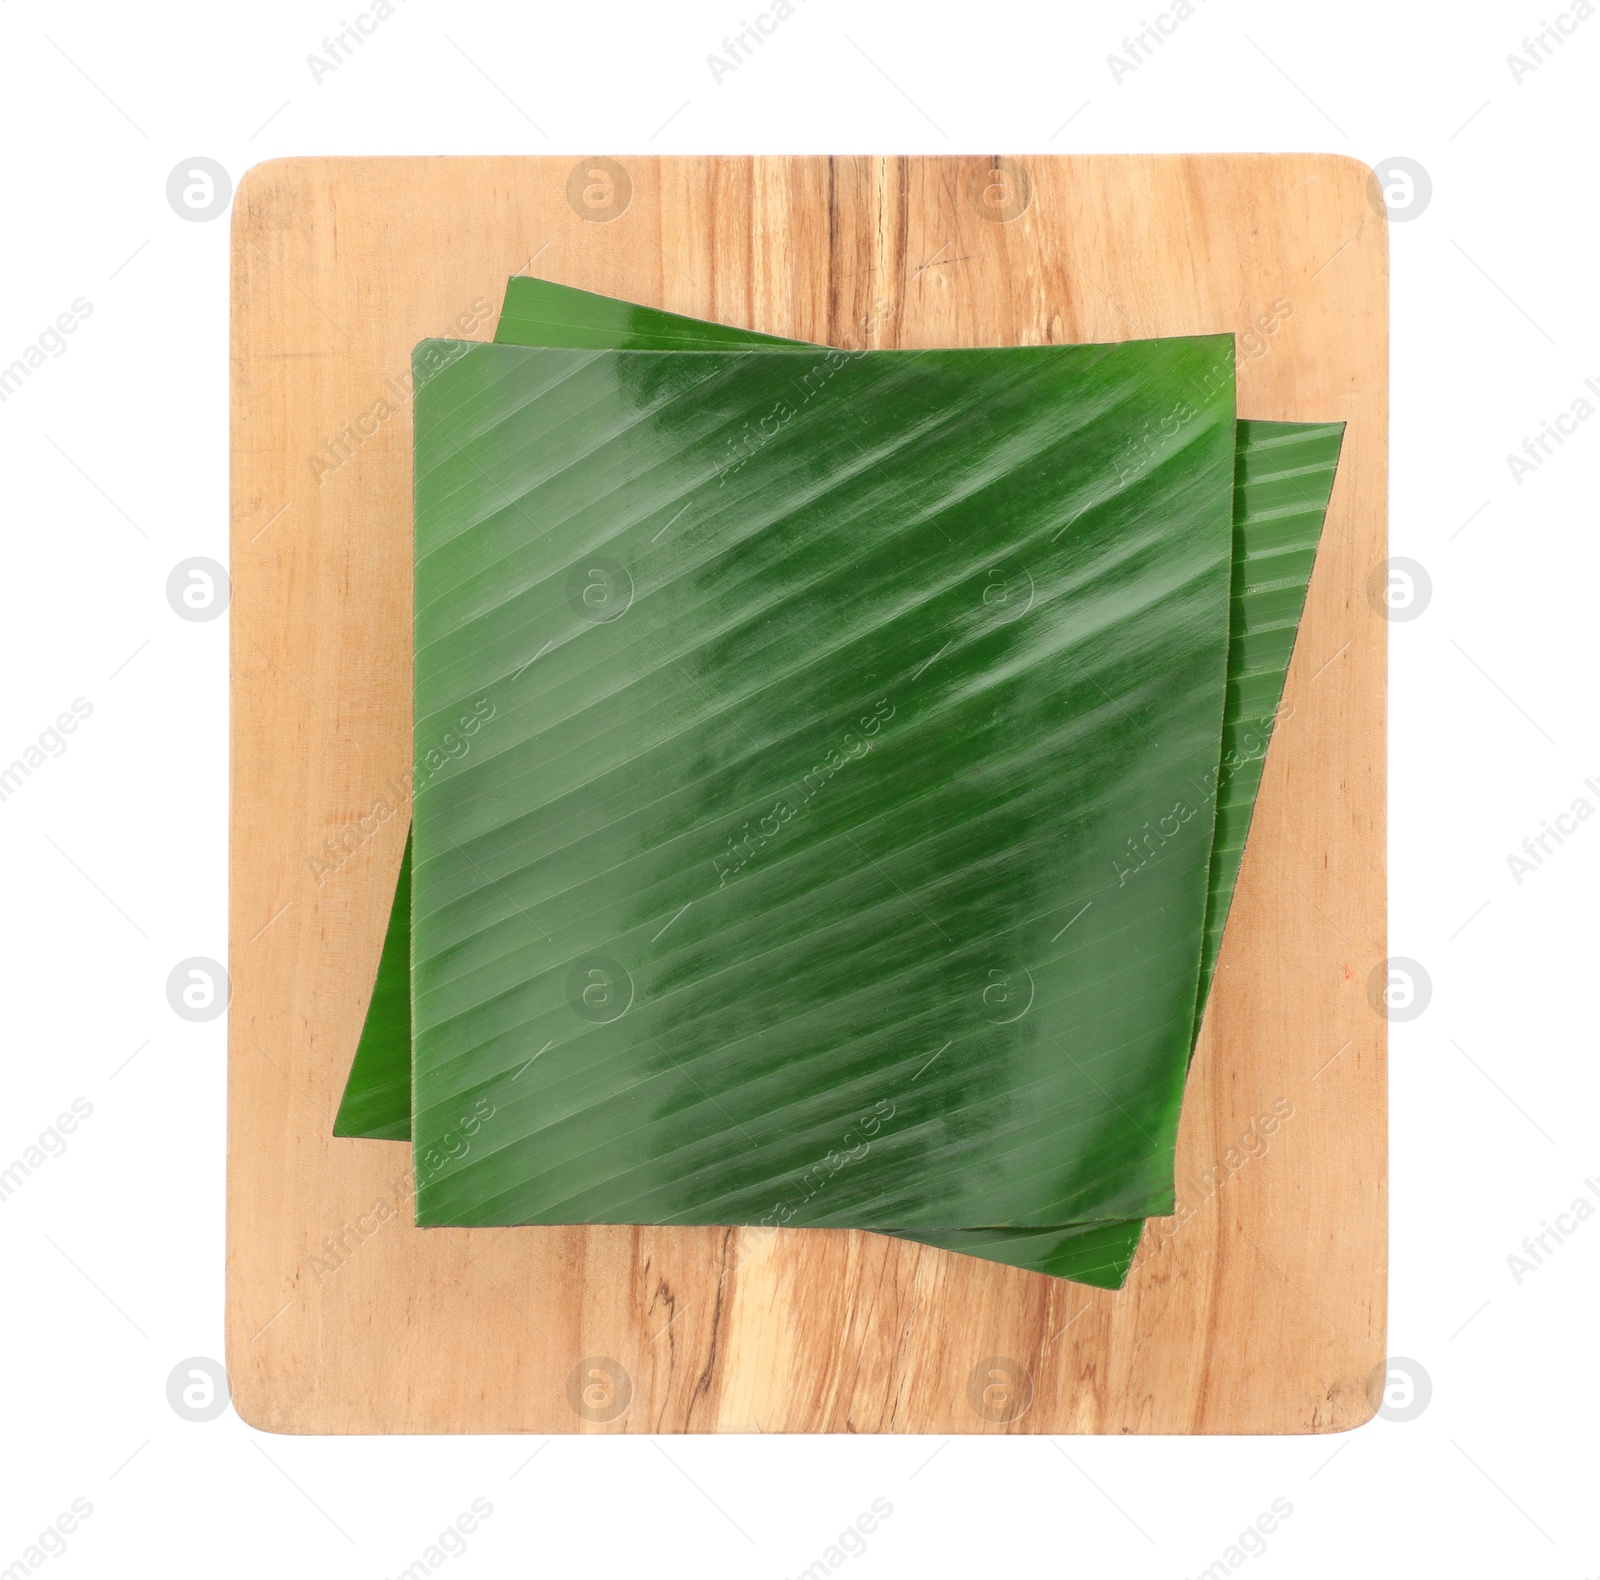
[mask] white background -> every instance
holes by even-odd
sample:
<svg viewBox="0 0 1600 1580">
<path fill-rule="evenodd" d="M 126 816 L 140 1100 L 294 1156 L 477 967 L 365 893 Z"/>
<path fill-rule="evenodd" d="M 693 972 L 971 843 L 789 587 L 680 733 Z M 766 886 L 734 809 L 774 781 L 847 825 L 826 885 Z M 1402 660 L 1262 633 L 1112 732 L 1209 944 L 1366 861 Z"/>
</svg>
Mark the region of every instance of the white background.
<svg viewBox="0 0 1600 1580">
<path fill-rule="evenodd" d="M 0 582 L 0 764 L 23 752 L 79 696 L 94 713 L 0 808 L 6 1023 L 0 1079 L 0 1165 L 20 1155 L 76 1097 L 94 1113 L 0 1205 L 0 1570 L 79 1496 L 94 1510 L 41 1572 L 186 1574 L 395 1576 L 478 1496 L 494 1510 L 443 1574 L 526 1574 L 569 1563 L 606 1574 L 796 1575 L 878 1497 L 895 1511 L 844 1569 L 883 1576 L 1027 1564 L 1029 1573 L 1199 1574 L 1277 1497 L 1294 1511 L 1243 1572 L 1316 1576 L 1367 1568 L 1584 1576 L 1600 1570 L 1593 1445 L 1600 1222 L 1588 1221 L 1518 1284 L 1506 1259 L 1598 1177 L 1595 941 L 1600 819 L 1586 823 L 1519 885 L 1506 858 L 1600 776 L 1594 693 L 1598 420 L 1518 482 L 1505 457 L 1599 380 L 1593 153 L 1600 17 L 1517 82 L 1506 59 L 1556 6 L 1200 1 L 1154 57 L 1116 83 L 1106 57 L 1162 3 L 900 8 L 801 0 L 754 59 L 716 83 L 705 56 L 767 1 L 565 8 L 402 0 L 355 57 L 315 83 L 306 58 L 366 0 L 249 7 L 0 2 L 1 367 L 82 296 L 94 312 L 0 409 L 4 558 Z M 1427 567 L 1432 602 L 1392 634 L 1391 950 L 1426 967 L 1432 1002 L 1393 1032 L 1391 1352 L 1421 1364 L 1433 1389 L 1423 1413 L 1339 1437 L 1257 1440 L 804 1438 L 288 1439 L 178 1417 L 165 1395 L 176 1362 L 222 1353 L 225 1021 L 191 1025 L 167 1007 L 167 973 L 186 956 L 226 957 L 227 621 L 184 623 L 165 601 L 168 572 L 192 554 L 227 562 L 227 222 L 186 223 L 165 198 L 173 166 L 204 154 L 237 176 L 269 156 L 318 153 L 1093 152 L 1311 149 L 1420 162 L 1434 187 L 1427 209 L 1393 226 L 1393 552 Z"/>
</svg>

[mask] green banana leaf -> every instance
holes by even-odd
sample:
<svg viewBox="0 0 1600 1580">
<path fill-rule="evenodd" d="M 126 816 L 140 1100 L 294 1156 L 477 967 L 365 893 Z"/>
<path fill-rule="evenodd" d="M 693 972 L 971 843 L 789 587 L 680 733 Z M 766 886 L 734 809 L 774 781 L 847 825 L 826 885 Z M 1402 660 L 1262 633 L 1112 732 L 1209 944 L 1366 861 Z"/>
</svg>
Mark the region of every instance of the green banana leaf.
<svg viewBox="0 0 1600 1580">
<path fill-rule="evenodd" d="M 420 1224 L 620 1222 L 1039 1227 L 1140 1216 L 1171 1201 L 1173 1140 L 1199 980 L 1214 814 L 1192 791 L 1219 762 L 1229 632 L 1234 438 L 1231 341 L 1199 337 L 1116 345 L 909 352 L 590 352 L 434 343 L 419 347 L 416 413 L 416 741 L 419 758 L 471 714 L 494 719 L 416 795 L 413 900 L 414 1135 Z M 1145 850 L 1132 870 L 1112 858 L 1132 838 Z"/>
<path fill-rule="evenodd" d="M 1197 1040 L 1281 698 L 1342 446 L 1344 424 L 1298 424 L 1241 419 L 1238 425 L 1234 511 L 1235 539 L 1228 689 L 1221 754 L 1214 788 L 1217 810 L 1195 1032 Z"/>
<path fill-rule="evenodd" d="M 1145 1220 L 1141 1217 L 1034 1229 L 1001 1228 L 905 1231 L 881 1230 L 891 1236 L 1098 1287 L 1116 1289 L 1123 1286 L 1136 1253 Z"/>
<path fill-rule="evenodd" d="M 408 832 L 374 987 L 354 1060 L 332 1131 L 335 1136 L 409 1141 L 411 1136 L 411 1067 L 410 930 L 412 839 Z"/>
<path fill-rule="evenodd" d="M 1282 692 L 1342 444 L 1343 424 L 1314 425 L 1240 419 L 1237 426 L 1234 514 L 1233 598 L 1222 750 L 1213 784 L 1217 809 L 1193 1042 L 1197 1042 L 1269 744 L 1279 716 Z M 1018 1232 L 955 1229 L 899 1236 L 1101 1287 L 1121 1288 L 1137 1248 L 1142 1220 L 1134 1222 Z"/>
<path fill-rule="evenodd" d="M 1194 1038 L 1198 1035 L 1280 699 L 1342 443 L 1343 424 L 1314 425 L 1239 419 L 1236 430 L 1234 601 L 1230 630 L 1229 678 L 1216 792 L 1217 812 Z M 409 1140 L 411 1116 L 409 911 L 411 842 L 408 834 L 374 989 L 333 1132 L 340 1137 Z"/>
<path fill-rule="evenodd" d="M 509 278 L 495 338 L 497 343 L 584 349 L 715 350 L 757 344 L 800 347 L 800 342 L 688 317 L 527 276 Z M 409 1140 L 411 1132 L 410 894 L 411 840 L 408 834 L 374 990 L 333 1132 L 338 1137 Z"/>
<path fill-rule="evenodd" d="M 1301 432 L 1295 425 L 1241 423 L 1238 430 L 1234 628 L 1230 645 L 1230 680 L 1218 803 L 1224 821 L 1233 813 L 1240 837 L 1231 853 L 1220 834 L 1213 857 L 1208 922 L 1199 998 L 1202 1007 L 1264 751 L 1264 733 L 1269 733 L 1288 656 L 1285 644 L 1273 675 L 1271 662 L 1251 667 L 1256 696 L 1239 687 L 1241 633 L 1254 629 L 1249 617 L 1255 594 L 1292 592 L 1292 609 L 1274 608 L 1257 624 L 1293 632 L 1337 452 L 1339 428 L 1309 431 L 1321 451 L 1283 452 L 1283 443 Z M 409 1023 L 406 972 L 409 916 L 402 904 L 395 909 L 370 1012 L 337 1133 L 403 1137 L 409 1133 Z M 590 332 L 579 344 L 614 344 L 632 330 L 628 344 L 659 344 L 656 334 L 663 327 L 712 345 L 753 338 L 748 333 L 688 320 L 539 281 L 512 280 L 498 338 L 579 338 L 573 331 Z M 953 1230 L 918 1236 L 959 1249 L 1098 1283 L 1119 1284 L 1137 1241 L 1138 1221 L 1121 1229 L 1122 1254 L 1103 1277 L 1082 1264 L 1061 1267 L 1040 1253 L 1049 1231 L 1029 1231 L 1013 1253 L 998 1246 L 993 1231 Z M 1259 519 L 1278 535 L 1265 554 L 1275 574 L 1242 587 L 1244 566 L 1258 558 L 1245 539 Z M 1269 488 L 1276 492 L 1267 507 L 1251 508 L 1247 496 Z M 1286 514 L 1301 517 L 1298 543 L 1284 518 L 1286 504 L 1299 506 Z M 1320 498 L 1307 485 L 1309 472 L 1325 472 Z M 1280 452 L 1269 466 L 1250 458 L 1271 448 Z M 402 868 L 402 882 L 409 882 L 409 840 Z M 364 1089 L 374 1106 L 362 1109 L 356 1098 Z M 1284 559 L 1285 552 L 1301 554 L 1299 567 Z M 1068 1243 L 1083 1231 L 1066 1231 Z"/>
<path fill-rule="evenodd" d="M 807 343 L 681 315 L 526 276 L 510 277 L 495 337 L 496 344 L 606 350 L 735 350 L 750 346 L 801 347 Z"/>
</svg>

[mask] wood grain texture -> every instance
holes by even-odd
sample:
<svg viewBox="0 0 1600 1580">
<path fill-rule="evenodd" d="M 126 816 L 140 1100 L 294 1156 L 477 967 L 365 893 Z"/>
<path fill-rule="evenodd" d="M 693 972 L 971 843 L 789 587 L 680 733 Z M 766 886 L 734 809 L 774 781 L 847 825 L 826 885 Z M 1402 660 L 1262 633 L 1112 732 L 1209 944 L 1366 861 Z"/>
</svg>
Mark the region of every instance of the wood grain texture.
<svg viewBox="0 0 1600 1580">
<path fill-rule="evenodd" d="M 1387 237 L 1359 163 L 1321 156 L 635 159 L 614 166 L 565 158 L 284 160 L 255 168 L 241 182 L 232 217 L 232 758 L 227 1360 L 237 1411 L 260 1429 L 289 1432 L 809 1431 L 992 1432 L 1304 1432 L 1348 1429 L 1371 1416 L 1366 1381 L 1386 1352 L 1386 1025 L 1369 1001 L 1369 979 L 1385 955 L 1385 623 L 1368 601 L 1367 579 L 1386 554 Z M 836 346 L 983 345 L 1237 331 L 1241 416 L 1349 423 L 1339 475 L 1184 1110 L 1178 1157 L 1180 1217 L 1150 1223 L 1127 1289 L 1110 1294 L 860 1232 L 623 1228 L 418 1230 L 410 1225 L 409 1146 L 333 1139 L 329 1132 L 373 979 L 408 820 L 400 795 L 410 755 L 410 349 L 428 334 L 490 339 L 507 275 L 522 271 L 682 312 Z"/>
</svg>

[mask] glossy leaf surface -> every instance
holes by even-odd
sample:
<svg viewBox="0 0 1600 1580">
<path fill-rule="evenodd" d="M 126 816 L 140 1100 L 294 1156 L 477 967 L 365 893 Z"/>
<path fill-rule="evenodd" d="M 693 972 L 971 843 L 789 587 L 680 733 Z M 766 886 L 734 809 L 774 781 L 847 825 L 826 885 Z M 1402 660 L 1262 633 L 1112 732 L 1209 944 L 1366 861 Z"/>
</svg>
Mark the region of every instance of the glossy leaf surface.
<svg viewBox="0 0 1600 1580">
<path fill-rule="evenodd" d="M 1235 462 L 1233 604 L 1222 759 L 1216 772 L 1218 823 L 1210 871 L 1207 925 L 1198 998 L 1202 1011 L 1256 789 L 1338 452 L 1341 427 L 1240 421 Z M 497 337 L 500 342 L 564 345 L 716 345 L 773 338 L 688 319 L 543 281 L 512 279 Z M 335 1133 L 402 1139 L 410 1135 L 409 1004 L 399 1016 L 378 1013 L 394 997 L 395 973 L 408 971 L 409 913 L 402 903 L 394 908 L 374 998 Z M 1021 1231 L 937 1230 L 910 1237 L 1016 1265 L 1116 1287 L 1136 1248 L 1140 1222 Z M 1246 635 L 1277 634 L 1271 645 L 1255 644 L 1246 663 Z M 401 874 L 402 893 L 408 892 L 411 851 L 408 838 Z"/>
<path fill-rule="evenodd" d="M 494 709 L 478 743 L 417 795 L 413 958 L 419 1223 L 764 1222 L 842 1226 L 1052 1225 L 1141 1215 L 1171 1197 L 1171 1150 L 1198 982 L 1211 848 L 1211 819 L 1184 797 L 1218 762 L 1227 658 L 1234 434 L 1229 343 L 1215 337 L 1117 345 L 924 352 L 604 353 L 424 345 L 417 375 L 417 751 L 466 710 Z M 1111 855 L 1149 824 L 1164 830 L 1160 851 L 1130 879 Z"/>
<path fill-rule="evenodd" d="M 513 276 L 508 282 L 495 343 L 579 349 L 648 350 L 722 350 L 754 345 L 798 347 L 806 343 L 676 314 L 528 276 Z"/>
<path fill-rule="evenodd" d="M 1234 553 L 1228 689 L 1221 753 L 1215 779 L 1216 820 L 1195 1032 L 1198 1036 L 1273 731 L 1333 483 L 1343 436 L 1343 424 L 1304 425 L 1243 419 L 1239 421 L 1234 504 Z"/>
<path fill-rule="evenodd" d="M 1221 753 L 1214 781 L 1217 818 L 1209 875 L 1206 929 L 1193 1037 L 1197 1041 L 1286 676 L 1342 444 L 1343 426 L 1239 420 L 1236 431 L 1233 588 L 1228 667 L 1229 679 Z M 1112 1288 L 1121 1287 L 1137 1248 L 1142 1221 L 1020 1232 L 957 1229 L 905 1237 L 1033 1270 Z"/>
<path fill-rule="evenodd" d="M 354 1060 L 333 1128 L 334 1136 L 408 1141 L 411 1133 L 411 1086 L 410 921 L 412 841 L 408 833 L 374 988 Z"/>
</svg>

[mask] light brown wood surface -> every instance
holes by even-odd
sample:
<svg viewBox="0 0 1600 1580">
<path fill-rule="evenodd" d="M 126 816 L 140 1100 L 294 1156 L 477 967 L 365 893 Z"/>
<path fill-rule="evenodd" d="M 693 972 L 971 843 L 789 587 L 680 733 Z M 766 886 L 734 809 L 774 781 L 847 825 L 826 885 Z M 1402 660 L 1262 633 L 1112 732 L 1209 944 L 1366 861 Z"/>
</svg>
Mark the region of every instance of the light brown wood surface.
<svg viewBox="0 0 1600 1580">
<path fill-rule="evenodd" d="M 287 160 L 254 168 L 240 184 L 232 217 L 232 726 L 227 1361 L 237 1411 L 259 1428 L 289 1432 L 1299 1432 L 1344 1429 L 1369 1418 L 1368 1378 L 1386 1353 L 1386 1024 L 1369 1000 L 1369 978 L 1385 956 L 1385 627 L 1367 588 L 1386 551 L 1387 236 L 1360 164 L 1321 156 L 622 159 L 617 167 L 565 158 Z M 984 345 L 1237 331 L 1241 416 L 1349 423 L 1338 480 L 1183 1114 L 1177 1192 L 1189 1215 L 1148 1224 L 1129 1286 L 1113 1294 L 860 1232 L 622 1228 L 417 1230 L 410 1223 L 408 1145 L 332 1139 L 330 1130 L 375 973 L 408 816 L 371 817 L 410 763 L 410 347 L 428 334 L 490 339 L 508 274 L 520 272 L 804 340 L 872 346 Z M 353 853 L 316 876 L 326 841 L 356 829 Z"/>
</svg>

